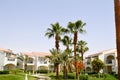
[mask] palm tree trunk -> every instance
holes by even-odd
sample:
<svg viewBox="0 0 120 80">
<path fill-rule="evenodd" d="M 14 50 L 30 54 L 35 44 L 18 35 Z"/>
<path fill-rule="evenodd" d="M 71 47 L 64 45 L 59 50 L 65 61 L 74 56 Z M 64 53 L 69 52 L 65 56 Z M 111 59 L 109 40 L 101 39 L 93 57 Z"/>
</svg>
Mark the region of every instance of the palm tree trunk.
<svg viewBox="0 0 120 80">
<path fill-rule="evenodd" d="M 27 72 L 27 63 L 25 63 L 24 68 L 24 72 Z"/>
<path fill-rule="evenodd" d="M 66 76 L 66 68 L 64 64 L 64 67 L 62 68 L 64 68 L 63 73 L 63 77 L 65 80 Z"/>
<path fill-rule="evenodd" d="M 60 76 L 59 75 L 59 65 L 57 65 L 56 68 L 56 77 Z"/>
<path fill-rule="evenodd" d="M 69 78 L 68 77 L 68 71 L 66 66 L 65 68 L 65 79 Z"/>
<path fill-rule="evenodd" d="M 63 68 L 64 68 L 63 74 L 63 78 L 66 79 L 67 79 L 68 75 L 67 77 L 67 70 L 66 63 L 65 63 Z"/>
<path fill-rule="evenodd" d="M 115 12 L 115 16 L 116 30 L 116 41 L 117 47 L 117 51 L 118 65 L 118 80 L 120 80 L 120 0 L 114 0 Z"/>
<path fill-rule="evenodd" d="M 54 68 L 53 72 L 56 72 L 56 67 L 54 63 Z"/>
<path fill-rule="evenodd" d="M 78 77 L 78 71 L 77 66 L 76 63 L 77 65 L 76 56 L 76 49 L 77 37 L 77 32 L 74 32 L 74 52 L 75 64 L 76 76 L 77 79 Z"/>
<path fill-rule="evenodd" d="M 57 33 L 55 38 L 56 42 L 55 40 L 55 46 L 57 50 L 58 53 L 59 47 L 59 37 Z"/>
<path fill-rule="evenodd" d="M 55 40 L 55 46 L 57 50 L 57 54 L 58 54 L 59 46 L 59 35 L 57 33 L 55 38 L 56 42 Z M 56 75 L 58 78 L 59 74 L 59 65 L 57 65 L 56 71 Z"/>
<path fill-rule="evenodd" d="M 83 53 L 81 53 L 81 56 L 83 62 Z"/>
</svg>

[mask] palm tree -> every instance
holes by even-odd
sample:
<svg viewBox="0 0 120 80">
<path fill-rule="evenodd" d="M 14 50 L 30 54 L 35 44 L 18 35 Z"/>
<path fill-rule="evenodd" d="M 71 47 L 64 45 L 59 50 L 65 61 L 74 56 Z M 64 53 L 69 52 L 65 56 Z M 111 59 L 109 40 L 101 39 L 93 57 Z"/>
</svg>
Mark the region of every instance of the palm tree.
<svg viewBox="0 0 120 80">
<path fill-rule="evenodd" d="M 54 24 L 51 24 L 51 28 L 48 28 L 46 34 L 45 32 L 45 36 L 48 36 L 48 38 L 55 37 L 55 46 L 58 52 L 59 48 L 59 42 L 61 34 L 63 34 L 63 32 L 66 32 L 66 29 L 60 26 L 58 22 Z"/>
<path fill-rule="evenodd" d="M 67 64 L 68 64 L 68 69 L 70 73 L 72 73 L 74 68 L 73 61 L 74 61 L 73 56 L 69 56 Z"/>
<path fill-rule="evenodd" d="M 51 24 L 51 28 L 48 28 L 46 34 L 45 32 L 45 36 L 48 36 L 48 38 L 55 37 L 55 46 L 58 54 L 59 47 L 60 35 L 64 32 L 66 32 L 66 29 L 60 26 L 58 22 L 54 24 Z M 59 73 L 59 65 L 56 71 L 56 75 L 58 78 Z"/>
<path fill-rule="evenodd" d="M 56 49 L 52 49 L 51 51 L 50 49 L 50 53 L 53 55 L 47 56 L 45 57 L 47 58 L 51 61 L 50 62 L 54 64 L 54 69 L 56 69 L 56 75 L 58 78 L 58 69 L 59 71 L 58 67 L 61 62 L 61 58 L 60 49 L 58 52 Z"/>
<path fill-rule="evenodd" d="M 68 64 L 68 58 L 69 60 L 68 52 L 65 50 L 61 55 L 62 62 L 63 66 L 63 73 L 65 80 L 67 77 L 67 76 L 68 68 L 67 70 Z"/>
<path fill-rule="evenodd" d="M 82 60 L 83 62 L 83 57 L 84 53 L 88 51 L 90 49 L 86 46 L 87 44 L 85 41 L 81 40 L 82 41 L 78 41 L 77 46 L 77 50 L 81 55 Z"/>
<path fill-rule="evenodd" d="M 61 42 L 62 42 L 65 47 L 66 45 L 65 54 L 66 55 L 68 55 L 67 65 L 70 73 L 72 73 L 72 65 L 74 64 L 71 64 L 73 60 L 72 58 L 73 58 L 71 54 L 72 54 L 72 49 L 70 49 L 70 46 L 72 46 L 72 38 L 68 37 L 70 36 L 65 35 L 63 38 L 62 40 L 61 38 Z M 67 76 L 67 73 L 66 74 Z"/>
<path fill-rule="evenodd" d="M 61 42 L 62 42 L 65 47 L 66 45 L 66 50 L 70 57 L 72 55 L 70 55 L 72 52 L 70 48 L 69 48 L 72 44 L 72 40 L 69 36 L 65 35 L 63 38 L 62 40 L 61 38 Z"/>
<path fill-rule="evenodd" d="M 27 66 L 28 58 L 30 58 L 26 55 L 22 56 L 22 55 L 16 58 L 21 59 L 19 60 L 23 61 L 24 65 L 24 72 L 27 72 Z"/>
<path fill-rule="evenodd" d="M 78 32 L 83 33 L 86 31 L 82 28 L 87 24 L 85 23 L 84 23 L 80 20 L 76 21 L 75 23 L 71 22 L 68 23 L 68 28 L 73 35 L 74 33 L 74 38 L 73 42 L 74 46 L 74 54 L 75 62 L 76 74 L 76 78 L 78 78 L 78 70 L 76 66 L 76 45 L 78 36 Z"/>
<path fill-rule="evenodd" d="M 118 79 L 120 80 L 120 0 L 114 0 L 115 12 L 115 16 L 116 30 L 116 38 L 117 50 L 117 54 L 118 58 L 117 56 L 118 60 Z"/>
</svg>

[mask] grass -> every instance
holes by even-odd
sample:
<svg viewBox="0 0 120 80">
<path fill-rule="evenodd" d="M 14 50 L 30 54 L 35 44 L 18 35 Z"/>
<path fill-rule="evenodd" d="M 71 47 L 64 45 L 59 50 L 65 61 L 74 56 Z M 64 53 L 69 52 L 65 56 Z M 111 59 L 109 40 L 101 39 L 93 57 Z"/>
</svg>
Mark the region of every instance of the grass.
<svg viewBox="0 0 120 80">
<path fill-rule="evenodd" d="M 23 74 L 0 74 L 0 80 L 25 80 L 25 74 L 21 73 Z M 28 78 L 30 80 L 37 80 L 37 78 L 29 75 Z"/>
<path fill-rule="evenodd" d="M 113 76 L 109 74 L 108 73 L 106 78 L 98 78 L 89 76 L 89 80 L 119 80 Z"/>
<path fill-rule="evenodd" d="M 107 74 L 106 78 L 96 78 L 96 77 L 92 77 L 92 76 L 90 76 L 90 75 L 88 76 L 88 80 L 119 80 L 117 78 L 112 75 L 109 74 Z M 63 73 L 59 73 L 59 77 L 58 78 L 56 78 L 56 74 L 54 73 L 45 74 L 44 76 L 49 76 L 51 78 L 51 80 L 58 80 L 59 79 L 59 80 L 65 80 L 63 79 Z M 73 80 L 73 79 L 67 79 L 67 80 Z M 74 75 L 74 72 L 73 75 Z M 74 80 L 76 80 L 74 79 Z"/>
</svg>

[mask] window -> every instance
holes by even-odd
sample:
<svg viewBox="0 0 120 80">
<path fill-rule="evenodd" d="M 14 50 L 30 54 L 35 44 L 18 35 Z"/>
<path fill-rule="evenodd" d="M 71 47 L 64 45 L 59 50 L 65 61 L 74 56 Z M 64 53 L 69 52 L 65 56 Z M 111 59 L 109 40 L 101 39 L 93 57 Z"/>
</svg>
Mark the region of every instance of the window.
<svg viewBox="0 0 120 80">
<path fill-rule="evenodd" d="M 47 64 L 47 61 L 44 61 L 44 64 Z"/>
</svg>

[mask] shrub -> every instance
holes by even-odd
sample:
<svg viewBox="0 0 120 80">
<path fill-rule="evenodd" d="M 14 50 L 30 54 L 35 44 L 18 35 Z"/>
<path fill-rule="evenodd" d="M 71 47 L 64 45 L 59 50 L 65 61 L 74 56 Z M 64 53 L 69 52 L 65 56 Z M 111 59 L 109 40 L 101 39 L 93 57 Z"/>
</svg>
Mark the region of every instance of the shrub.
<svg viewBox="0 0 120 80">
<path fill-rule="evenodd" d="M 88 75 L 80 75 L 79 78 L 81 80 L 88 80 Z"/>
<path fill-rule="evenodd" d="M 118 78 L 118 74 L 114 74 L 115 77 Z"/>
<path fill-rule="evenodd" d="M 11 69 L 10 72 L 11 74 L 15 74 L 23 72 L 21 69 L 16 69 L 18 68 L 14 69 Z"/>
<path fill-rule="evenodd" d="M 50 75 L 49 78 L 50 76 L 51 80 L 63 80 L 62 74 L 61 76 L 60 74 L 57 78 L 56 75 Z"/>
<path fill-rule="evenodd" d="M 75 79 L 76 77 L 74 73 L 68 73 L 68 79 Z"/>
<path fill-rule="evenodd" d="M 87 71 L 88 75 L 97 74 L 96 72 L 88 72 Z"/>
<path fill-rule="evenodd" d="M 38 70 L 35 72 L 40 73 L 48 73 L 50 71 L 46 69 L 40 69 L 42 70 Z"/>
<path fill-rule="evenodd" d="M 0 71 L 0 74 L 9 74 L 9 71 L 5 70 L 4 71 Z"/>
</svg>

